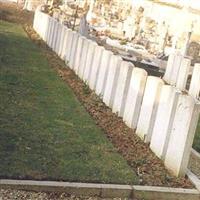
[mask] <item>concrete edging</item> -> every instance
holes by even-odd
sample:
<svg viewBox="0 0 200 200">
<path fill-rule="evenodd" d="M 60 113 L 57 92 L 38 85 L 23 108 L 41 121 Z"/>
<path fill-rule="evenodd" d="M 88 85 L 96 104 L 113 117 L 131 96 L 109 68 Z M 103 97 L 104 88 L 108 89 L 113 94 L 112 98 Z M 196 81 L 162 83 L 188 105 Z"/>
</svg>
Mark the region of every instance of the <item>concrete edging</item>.
<svg viewBox="0 0 200 200">
<path fill-rule="evenodd" d="M 43 181 L 21 180 L 16 180 L 0 179 L 0 188 L 4 189 L 8 188 L 12 189 L 27 190 L 41 192 L 41 191 L 46 192 L 65 192 L 70 194 L 74 194 L 78 196 L 96 196 L 104 198 L 112 198 L 116 197 L 127 198 L 136 198 L 148 200 L 200 200 L 200 193 L 198 190 L 194 189 L 171 188 L 163 187 L 139 186 L 126 185 L 104 184 L 82 183 L 61 182 L 53 181 Z"/>
<path fill-rule="evenodd" d="M 200 179 L 193 173 L 189 170 L 187 171 L 187 175 L 190 180 L 195 186 L 200 193 Z"/>
<path fill-rule="evenodd" d="M 194 149 L 192 148 L 191 152 L 194 157 L 200 160 L 200 153 L 199 153 Z"/>
</svg>

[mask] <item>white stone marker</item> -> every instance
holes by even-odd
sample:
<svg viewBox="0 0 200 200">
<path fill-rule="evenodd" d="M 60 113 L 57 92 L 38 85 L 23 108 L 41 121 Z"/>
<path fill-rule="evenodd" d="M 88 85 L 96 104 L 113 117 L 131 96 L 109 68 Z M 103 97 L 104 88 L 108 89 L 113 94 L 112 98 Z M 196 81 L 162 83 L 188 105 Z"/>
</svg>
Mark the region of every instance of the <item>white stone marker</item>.
<svg viewBox="0 0 200 200">
<path fill-rule="evenodd" d="M 79 35 L 77 32 L 73 31 L 73 39 L 72 43 L 70 57 L 69 62 L 69 66 L 72 70 L 74 67 L 74 62 L 76 54 L 77 47 Z"/>
<path fill-rule="evenodd" d="M 53 25 L 53 20 L 50 16 L 49 27 L 49 32 L 47 38 L 47 43 L 50 48 L 51 42 L 52 31 Z"/>
<path fill-rule="evenodd" d="M 48 45 L 49 40 L 49 36 L 51 23 L 51 18 L 52 17 L 48 16 L 47 25 L 47 30 L 45 36 L 45 41 Z"/>
<path fill-rule="evenodd" d="M 131 81 L 129 86 L 127 98 L 124 112 L 123 119 L 127 125 L 131 128 L 136 129 L 140 111 L 144 91 L 147 77 L 147 72 L 144 70 L 140 68 L 134 68 L 132 72 Z"/>
<path fill-rule="evenodd" d="M 83 79 L 84 72 L 85 68 L 87 55 L 89 43 L 89 40 L 85 38 L 83 40 L 83 45 L 82 52 L 81 56 L 80 63 L 78 71 L 78 74 L 81 79 Z"/>
<path fill-rule="evenodd" d="M 61 30 L 60 39 L 60 43 L 58 51 L 58 55 L 60 58 L 61 55 L 64 42 L 65 30 L 65 26 L 63 25 L 61 25 Z"/>
<path fill-rule="evenodd" d="M 143 99 L 140 112 L 139 118 L 137 126 L 136 133 L 141 139 L 147 143 L 149 143 L 151 140 L 152 133 L 155 120 L 160 96 L 161 89 L 164 84 L 163 80 L 157 77 L 152 76 L 148 76 L 146 83 Z"/>
<path fill-rule="evenodd" d="M 200 91 L 200 64 L 195 64 L 192 75 L 192 77 L 189 90 L 189 94 L 196 99 L 200 98 L 199 97 Z"/>
<path fill-rule="evenodd" d="M 101 95 L 102 96 L 104 94 L 105 86 L 107 79 L 108 68 L 109 68 L 111 57 L 114 54 L 110 51 L 106 50 L 104 50 L 102 54 L 102 57 L 99 69 L 99 73 L 97 79 L 96 87 L 95 90 L 97 95 Z"/>
<path fill-rule="evenodd" d="M 94 52 L 95 50 L 94 54 L 94 58 L 91 67 L 91 72 L 89 78 L 89 85 L 90 89 L 94 90 L 96 86 L 97 78 L 98 78 L 99 70 L 102 58 L 102 54 L 105 49 L 101 46 L 96 46 Z"/>
<path fill-rule="evenodd" d="M 169 84 L 170 82 L 170 84 L 175 86 L 176 85 L 179 72 L 182 60 L 184 59 L 184 56 L 179 53 L 181 52 L 177 52 L 175 58 L 173 66 L 171 76 Z"/>
<path fill-rule="evenodd" d="M 168 85 L 163 85 L 161 89 L 161 93 L 156 117 L 151 140 L 150 147 L 152 150 L 159 158 L 164 159 L 165 157 L 169 141 L 169 139 L 172 127 L 172 122 L 173 124 L 176 109 L 178 100 L 180 93 L 175 87 Z"/>
<path fill-rule="evenodd" d="M 171 55 L 170 53 L 168 60 L 167 65 L 163 79 L 168 83 L 170 83 L 172 70 L 174 61 L 175 59 L 175 55 L 173 52 Z"/>
<path fill-rule="evenodd" d="M 116 113 L 118 112 L 118 114 L 121 118 L 122 117 L 124 112 L 126 100 L 128 92 L 128 90 L 130 83 L 132 72 L 134 66 L 132 63 L 124 61 L 122 61 L 119 74 L 119 78 L 116 85 L 116 91 L 114 99 L 114 101 L 112 109 L 113 112 Z"/>
<path fill-rule="evenodd" d="M 65 55 L 65 62 L 68 63 L 69 61 L 71 50 L 72 43 L 73 39 L 73 32 L 70 28 L 69 30 L 67 39 L 67 43 L 65 51 L 66 52 Z"/>
<path fill-rule="evenodd" d="M 181 64 L 177 79 L 176 87 L 182 91 L 184 91 L 186 88 L 187 80 L 191 64 L 191 60 L 186 58 L 183 58 Z"/>
<path fill-rule="evenodd" d="M 179 176 L 184 176 L 186 172 L 190 155 L 194 137 L 197 124 L 198 124 L 199 112 L 199 104 L 197 104 L 193 98 L 193 97 L 186 95 L 180 95 L 179 97 L 175 115 L 171 133 L 170 135 L 168 147 L 166 154 L 164 163 L 167 168 L 172 171 L 174 175 Z"/>
<path fill-rule="evenodd" d="M 51 19 L 53 20 L 52 23 L 51 37 L 50 40 L 50 47 L 53 48 L 54 41 L 55 39 L 54 34 L 55 36 L 55 28 L 57 21 L 55 19 Z"/>
<path fill-rule="evenodd" d="M 94 58 L 95 47 L 97 46 L 97 43 L 92 41 L 89 41 L 88 51 L 86 59 L 86 63 L 84 71 L 83 80 L 88 83 L 90 74 L 91 72 L 91 70 L 93 59 L 96 60 L 96 58 Z"/>
<path fill-rule="evenodd" d="M 79 36 L 78 41 L 76 54 L 75 59 L 74 70 L 76 74 L 78 74 L 80 63 L 81 57 L 83 50 L 83 45 L 85 37 Z"/>
<path fill-rule="evenodd" d="M 66 51 L 67 47 L 69 34 L 71 30 L 66 27 L 64 27 L 64 39 L 62 48 L 61 55 L 60 56 L 62 60 L 65 60 L 66 55 Z"/>
<path fill-rule="evenodd" d="M 58 22 L 57 29 L 57 39 L 55 47 L 55 52 L 58 54 L 60 43 L 61 27 L 62 27 L 61 23 Z"/>
<path fill-rule="evenodd" d="M 56 49 L 58 41 L 59 25 L 59 24 L 56 20 L 56 24 L 54 30 L 55 34 L 54 35 L 55 40 L 54 41 L 53 48 L 52 48 L 55 53 L 56 51 Z"/>
<path fill-rule="evenodd" d="M 115 94 L 116 90 L 116 86 L 119 76 L 120 67 L 122 60 L 123 59 L 119 56 L 113 55 L 112 54 L 110 64 L 108 69 L 108 73 L 106 82 L 105 89 L 103 96 L 103 101 L 105 104 L 111 108 L 112 108 Z"/>
</svg>

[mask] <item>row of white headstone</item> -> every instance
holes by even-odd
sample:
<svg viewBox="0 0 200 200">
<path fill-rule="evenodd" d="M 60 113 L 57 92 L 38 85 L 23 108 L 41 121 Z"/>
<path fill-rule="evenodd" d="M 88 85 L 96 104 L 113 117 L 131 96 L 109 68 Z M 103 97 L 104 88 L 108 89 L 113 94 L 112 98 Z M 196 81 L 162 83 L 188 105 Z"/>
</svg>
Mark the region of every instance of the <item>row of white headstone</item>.
<svg viewBox="0 0 200 200">
<path fill-rule="evenodd" d="M 148 75 L 146 71 L 140 68 L 135 67 L 131 63 L 123 61 L 122 58 L 105 49 L 103 47 L 71 30 L 46 14 L 36 10 L 34 21 L 34 28 L 41 37 L 66 63 L 84 82 L 102 98 L 104 103 L 111 108 L 113 112 L 118 114 L 129 127 L 133 128 L 138 136 L 147 143 L 150 143 L 150 147 L 155 154 L 164 161 L 166 167 L 170 170 L 177 176 L 185 175 L 199 114 L 199 104 L 196 98 L 200 88 L 200 65 L 195 66 L 188 95 L 184 92 L 186 83 L 186 75 L 191 62 L 183 57 L 180 62 L 177 58 L 172 61 L 172 56 L 170 57 L 164 80 L 160 78 Z"/>
</svg>

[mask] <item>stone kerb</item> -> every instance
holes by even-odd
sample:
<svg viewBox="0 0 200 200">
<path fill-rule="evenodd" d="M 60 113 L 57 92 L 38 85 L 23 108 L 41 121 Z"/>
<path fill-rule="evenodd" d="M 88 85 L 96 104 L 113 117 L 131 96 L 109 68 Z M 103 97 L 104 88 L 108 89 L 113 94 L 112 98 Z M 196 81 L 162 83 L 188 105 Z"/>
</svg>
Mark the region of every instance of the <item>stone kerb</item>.
<svg viewBox="0 0 200 200">
<path fill-rule="evenodd" d="M 105 91 L 103 95 L 103 102 L 108 106 L 112 108 L 115 94 L 116 90 L 116 85 L 119 77 L 120 67 L 122 60 L 123 59 L 119 56 L 113 55 L 112 54 L 110 64 L 108 69 L 108 73 L 105 87 Z"/>
<path fill-rule="evenodd" d="M 84 73 L 86 62 L 87 54 L 88 52 L 89 40 L 84 37 L 83 40 L 83 45 L 80 61 L 78 71 L 78 75 L 82 80 L 83 78 Z"/>
<path fill-rule="evenodd" d="M 134 68 L 132 72 L 132 74 L 130 84 L 129 86 L 127 98 L 124 112 L 123 119 L 127 125 L 131 128 L 136 129 L 140 111 L 141 106 L 142 102 L 143 96 L 144 91 L 147 77 L 147 73 L 145 70 L 138 68 Z"/>
<path fill-rule="evenodd" d="M 96 46 L 94 52 L 94 58 L 91 67 L 91 72 L 89 78 L 89 87 L 93 90 L 95 89 L 98 77 L 100 65 L 101 63 L 103 51 L 106 50 L 101 46 Z"/>
<path fill-rule="evenodd" d="M 193 71 L 191 82 L 190 84 L 189 93 L 193 98 L 198 99 L 200 94 L 200 64 L 195 64 Z"/>
<path fill-rule="evenodd" d="M 97 43 L 92 41 L 89 41 L 88 50 L 87 54 L 85 67 L 83 76 L 83 80 L 88 83 L 89 82 L 90 72 L 91 74 L 91 69 L 93 61 L 93 59 L 96 60 L 96 58 L 94 58 L 95 47 L 97 46 Z"/>
<path fill-rule="evenodd" d="M 70 52 L 71 50 L 69 61 L 69 66 L 72 70 L 74 67 L 75 60 L 77 47 L 79 36 L 79 34 L 77 32 L 73 31 L 73 34 L 72 41 L 73 39 L 71 48 Z"/>
<path fill-rule="evenodd" d="M 169 142 L 169 139 L 172 127 L 172 122 L 173 124 L 176 109 L 178 100 L 180 93 L 175 87 L 168 85 L 163 85 L 161 89 L 161 93 L 156 117 L 151 140 L 150 147 L 152 150 L 159 158 L 164 159 L 165 157 Z"/>
<path fill-rule="evenodd" d="M 65 51 L 65 62 L 68 63 L 70 58 L 70 54 L 72 45 L 73 37 L 73 32 L 70 28 L 69 30 L 67 39 L 67 43 Z"/>
<path fill-rule="evenodd" d="M 60 58 L 63 60 L 65 60 L 66 56 L 68 41 L 69 33 L 70 35 L 71 30 L 66 27 L 64 27 L 64 39 L 61 52 Z"/>
<path fill-rule="evenodd" d="M 159 78 L 152 76 L 148 76 L 145 88 L 144 95 L 141 107 L 136 133 L 141 139 L 147 143 L 149 143 L 151 140 L 152 133 L 155 120 L 157 111 L 158 103 L 159 103 L 160 93 L 161 89 L 164 84 L 163 80 Z"/>
<path fill-rule="evenodd" d="M 118 113 L 119 116 L 122 117 L 124 112 L 127 95 L 130 82 L 131 78 L 132 71 L 134 67 L 135 66 L 131 63 L 130 62 L 122 61 L 119 74 L 119 78 L 116 85 L 116 91 L 114 99 L 114 101 L 113 105 L 112 110 L 114 113 Z"/>
<path fill-rule="evenodd" d="M 198 122 L 199 114 L 199 106 L 200 104 L 196 102 L 193 98 L 193 97 L 187 95 L 181 94 L 179 97 L 176 109 L 175 115 L 169 140 L 169 142 L 164 162 L 165 162 L 165 166 L 175 174 L 173 175 L 180 176 L 184 176 L 186 172 L 188 164 L 192 146 L 196 128 Z"/>
<path fill-rule="evenodd" d="M 97 95 L 101 95 L 102 96 L 104 94 L 105 86 L 107 79 L 108 69 L 110 64 L 111 56 L 114 54 L 110 51 L 106 50 L 104 50 L 102 54 L 102 57 L 99 69 L 99 73 L 97 79 L 96 86 L 95 90 Z"/>
<path fill-rule="evenodd" d="M 74 66 L 74 70 L 77 75 L 78 73 L 80 64 L 81 56 L 83 52 L 83 45 L 85 37 L 79 36 L 78 41 L 76 54 Z"/>
</svg>

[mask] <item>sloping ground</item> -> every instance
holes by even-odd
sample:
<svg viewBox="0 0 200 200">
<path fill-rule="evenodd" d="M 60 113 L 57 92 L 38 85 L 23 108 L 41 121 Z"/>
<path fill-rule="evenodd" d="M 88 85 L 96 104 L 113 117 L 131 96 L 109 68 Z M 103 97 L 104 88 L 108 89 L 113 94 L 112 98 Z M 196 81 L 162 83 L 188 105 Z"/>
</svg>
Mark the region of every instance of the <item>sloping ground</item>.
<svg viewBox="0 0 200 200">
<path fill-rule="evenodd" d="M 77 100 L 72 91 L 56 74 L 48 65 L 48 62 L 38 48 L 29 39 L 26 35 L 21 26 L 3 21 L 0 21 L 0 90 L 1 97 L 0 105 L 0 177 L 28 179 L 37 179 L 60 180 L 86 182 L 117 183 L 131 184 L 132 183 L 138 183 L 138 179 L 136 175 L 127 164 L 125 160 L 120 156 L 110 142 Z"/>
</svg>

